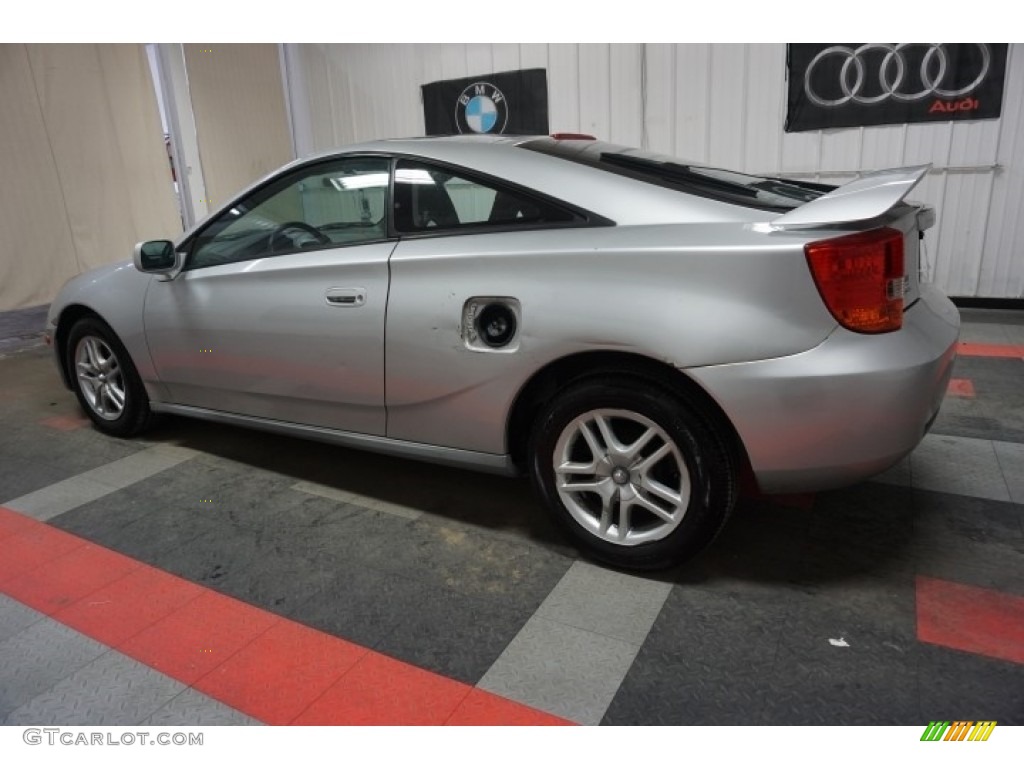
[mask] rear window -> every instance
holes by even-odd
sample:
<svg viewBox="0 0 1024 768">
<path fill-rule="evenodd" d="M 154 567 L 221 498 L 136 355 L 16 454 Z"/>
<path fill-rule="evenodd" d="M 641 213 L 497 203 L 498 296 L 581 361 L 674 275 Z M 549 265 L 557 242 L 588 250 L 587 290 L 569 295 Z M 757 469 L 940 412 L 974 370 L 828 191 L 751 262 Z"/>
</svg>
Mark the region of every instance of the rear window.
<svg viewBox="0 0 1024 768">
<path fill-rule="evenodd" d="M 754 176 L 728 170 L 692 164 L 678 158 L 634 148 L 597 141 L 542 138 L 521 143 L 519 147 L 587 165 L 612 173 L 683 192 L 743 206 L 777 212 L 789 211 L 821 196 L 836 187 L 816 183 L 771 177 Z"/>
</svg>

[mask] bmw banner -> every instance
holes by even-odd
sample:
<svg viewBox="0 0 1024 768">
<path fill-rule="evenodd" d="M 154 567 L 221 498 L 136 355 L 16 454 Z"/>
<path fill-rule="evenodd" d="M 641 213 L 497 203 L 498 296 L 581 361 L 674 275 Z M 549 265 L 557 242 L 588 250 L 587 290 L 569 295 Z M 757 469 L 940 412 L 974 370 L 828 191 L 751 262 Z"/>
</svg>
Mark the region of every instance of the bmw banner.
<svg viewBox="0 0 1024 768">
<path fill-rule="evenodd" d="M 434 82 L 422 86 L 426 135 L 479 134 L 548 134 L 548 109 L 546 69 L 538 68 Z"/>
<path fill-rule="evenodd" d="M 1001 111 L 1008 45 L 989 43 L 843 43 L 839 44 L 789 44 L 787 51 L 788 104 L 785 131 L 792 132 L 841 127 L 921 122 L 999 118 Z"/>
</svg>

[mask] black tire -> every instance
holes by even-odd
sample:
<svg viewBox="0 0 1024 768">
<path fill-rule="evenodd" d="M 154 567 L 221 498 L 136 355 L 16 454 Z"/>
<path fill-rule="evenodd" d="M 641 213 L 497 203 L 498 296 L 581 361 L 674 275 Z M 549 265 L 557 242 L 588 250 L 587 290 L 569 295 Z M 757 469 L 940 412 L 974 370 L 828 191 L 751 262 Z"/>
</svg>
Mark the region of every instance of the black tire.
<svg viewBox="0 0 1024 768">
<path fill-rule="evenodd" d="M 83 410 L 101 432 L 120 437 L 128 437 L 141 433 L 149 425 L 151 418 L 148 396 L 137 371 L 126 349 L 109 326 L 97 317 L 86 317 L 77 321 L 69 331 L 65 353 L 65 362 L 74 391 Z M 100 352 L 100 360 L 107 363 L 105 367 L 95 367 L 87 361 L 87 370 L 79 366 L 79 353 L 86 354 L 89 345 Z M 123 404 L 118 408 L 115 398 L 123 392 Z"/>
<path fill-rule="evenodd" d="M 737 496 L 737 464 L 723 437 L 688 399 L 648 380 L 618 374 L 578 381 L 543 408 L 533 426 L 529 444 L 529 468 L 534 488 L 562 527 L 586 556 L 616 567 L 640 570 L 665 568 L 688 559 L 710 544 L 725 524 Z M 608 448 L 599 420 L 619 448 L 643 445 L 635 461 L 627 454 Z M 599 460 L 590 438 L 595 438 L 597 448 L 606 450 L 606 458 Z M 663 490 L 672 490 L 679 501 L 668 501 Z M 600 491 L 575 491 L 585 485 L 599 487 Z M 582 467 L 596 467 L 595 473 L 575 471 Z M 660 516 L 649 510 L 652 502 L 661 510 Z M 556 462 L 562 474 L 562 486 L 556 476 Z M 646 466 L 645 458 L 657 461 Z"/>
</svg>

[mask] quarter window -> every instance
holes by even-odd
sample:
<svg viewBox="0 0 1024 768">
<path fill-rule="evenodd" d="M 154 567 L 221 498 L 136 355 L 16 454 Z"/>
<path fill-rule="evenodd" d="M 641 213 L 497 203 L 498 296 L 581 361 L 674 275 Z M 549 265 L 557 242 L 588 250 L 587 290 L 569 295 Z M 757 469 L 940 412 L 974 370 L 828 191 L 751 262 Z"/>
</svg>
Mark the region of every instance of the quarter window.
<svg viewBox="0 0 1024 768">
<path fill-rule="evenodd" d="M 390 162 L 385 158 L 366 158 L 347 158 L 304 168 L 275 181 L 235 204 L 201 231 L 195 241 L 187 268 L 193 269 L 301 251 L 330 248 L 384 239 L 386 235 L 385 215 Z"/>
<path fill-rule="evenodd" d="M 578 220 L 574 214 L 550 203 L 502 186 L 461 175 L 442 168 L 414 161 L 402 160 L 396 165 L 395 182 L 395 229 L 401 233 L 426 232 L 484 227 L 522 227 L 569 223 Z"/>
</svg>

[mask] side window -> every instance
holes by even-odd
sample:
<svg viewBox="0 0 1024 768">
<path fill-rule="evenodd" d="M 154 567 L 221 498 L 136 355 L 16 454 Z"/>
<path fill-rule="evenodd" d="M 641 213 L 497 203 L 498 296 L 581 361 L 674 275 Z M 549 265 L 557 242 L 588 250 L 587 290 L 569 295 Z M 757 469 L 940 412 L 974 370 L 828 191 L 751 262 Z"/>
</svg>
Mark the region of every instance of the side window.
<svg viewBox="0 0 1024 768">
<path fill-rule="evenodd" d="M 439 167 L 413 161 L 402 160 L 397 163 L 395 178 L 395 229 L 400 232 L 423 232 L 492 226 L 506 228 L 520 225 L 524 226 L 567 223 L 578 220 L 575 215 L 554 205 L 492 183 L 458 175 Z"/>
<path fill-rule="evenodd" d="M 195 240 L 187 268 L 194 269 L 305 250 L 327 248 L 384 239 L 386 235 L 385 211 L 389 178 L 389 159 L 370 157 L 335 160 L 301 169 L 262 188 L 223 213 L 200 232 Z"/>
</svg>

